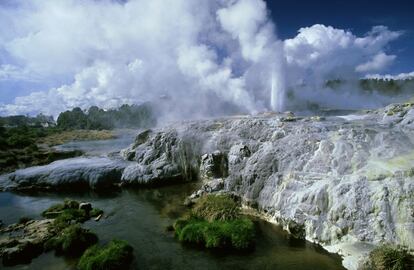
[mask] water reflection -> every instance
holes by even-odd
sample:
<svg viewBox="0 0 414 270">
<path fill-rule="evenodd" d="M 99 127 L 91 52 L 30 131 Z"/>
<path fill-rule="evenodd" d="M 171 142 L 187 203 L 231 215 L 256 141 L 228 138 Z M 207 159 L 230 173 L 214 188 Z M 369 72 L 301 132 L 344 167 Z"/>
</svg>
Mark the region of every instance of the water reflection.
<svg viewBox="0 0 414 270">
<path fill-rule="evenodd" d="M 257 228 L 257 236 L 256 247 L 253 252 L 241 254 L 228 254 L 190 247 L 177 242 L 172 233 L 167 232 L 165 228 L 169 225 L 187 209 L 182 204 L 185 197 L 191 193 L 196 187 L 190 184 L 153 189 L 133 190 L 125 190 L 103 194 L 90 193 L 76 194 L 55 194 L 39 193 L 27 195 L 23 194 L 0 193 L 0 217 L 6 224 L 15 222 L 22 216 L 40 217 L 41 211 L 52 204 L 67 198 L 93 202 L 94 206 L 104 209 L 106 216 L 98 222 L 90 221 L 84 224 L 98 234 L 101 244 L 115 238 L 126 239 L 135 249 L 135 259 L 132 269 L 244 269 L 308 269 L 317 269 L 321 270 L 342 269 L 340 257 L 327 253 L 319 247 L 308 242 L 292 238 L 278 227 L 263 221 L 256 220 Z M 30 265 L 13 267 L 8 269 L 73 269 L 77 261 L 56 257 L 52 252 L 37 258 Z"/>
</svg>

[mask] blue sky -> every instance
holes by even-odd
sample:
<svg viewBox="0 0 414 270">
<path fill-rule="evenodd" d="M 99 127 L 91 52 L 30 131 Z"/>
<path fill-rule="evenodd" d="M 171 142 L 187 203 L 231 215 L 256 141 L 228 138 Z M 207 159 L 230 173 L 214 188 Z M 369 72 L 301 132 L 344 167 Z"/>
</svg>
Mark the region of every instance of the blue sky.
<svg viewBox="0 0 414 270">
<path fill-rule="evenodd" d="M 251 112 L 282 108 L 285 89 L 305 84 L 311 86 L 306 97 L 319 96 L 318 90 L 325 80 L 334 78 L 351 79 L 414 72 L 414 10 L 412 1 L 353 1 L 333 0 L 329 1 L 211 0 L 84 0 L 0 0 L 0 114 L 43 113 L 56 115 L 61 111 L 77 106 L 87 108 L 92 105 L 109 108 L 128 103 L 158 100 L 160 96 L 168 96 L 173 99 L 182 114 L 194 114 L 194 109 L 210 110 L 205 99 L 214 97 L 224 104 L 231 103 Z"/>
<path fill-rule="evenodd" d="M 266 0 L 268 6 L 271 12 L 271 15 L 277 26 L 278 35 L 283 39 L 290 38 L 295 36 L 299 28 L 316 24 L 321 24 L 330 25 L 336 28 L 351 30 L 355 35 L 362 35 L 366 33 L 375 25 L 383 25 L 387 26 L 392 30 L 403 30 L 405 34 L 390 44 L 389 50 L 397 55 L 398 57 L 390 72 L 395 74 L 414 71 L 414 1 L 410 0 L 381 0 L 377 1 L 367 0 L 315 0 L 311 1 L 299 0 Z"/>
</svg>

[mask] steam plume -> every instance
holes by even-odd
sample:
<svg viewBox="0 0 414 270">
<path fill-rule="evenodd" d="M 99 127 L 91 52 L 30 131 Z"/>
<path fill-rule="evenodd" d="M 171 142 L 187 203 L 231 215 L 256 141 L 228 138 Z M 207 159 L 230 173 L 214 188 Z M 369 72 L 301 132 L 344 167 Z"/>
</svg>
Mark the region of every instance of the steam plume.
<svg viewBox="0 0 414 270">
<path fill-rule="evenodd" d="M 237 112 L 253 113 L 265 110 L 281 111 L 287 107 L 286 90 L 294 88 L 297 95 L 309 96 L 317 91 L 325 80 L 339 76 L 360 77 L 369 73 L 384 71 L 397 57 L 386 53 L 388 43 L 402 35 L 383 26 L 375 27 L 363 37 L 357 37 L 350 32 L 323 25 L 316 25 L 300 29 L 296 37 L 283 41 L 277 39 L 275 25 L 270 19 L 268 10 L 263 0 L 155 0 L 103 1 L 47 0 L 20 0 L 0 6 L 0 81 L 7 85 L 22 81 L 29 82 L 35 81 L 44 83 L 43 90 L 17 97 L 13 103 L 0 105 L 0 114 L 35 113 L 55 114 L 78 105 L 83 108 L 95 105 L 106 108 L 116 107 L 124 103 L 139 103 L 151 100 L 163 110 L 166 118 L 193 118 Z M 307 84 L 306 90 L 295 86 Z"/>
</svg>

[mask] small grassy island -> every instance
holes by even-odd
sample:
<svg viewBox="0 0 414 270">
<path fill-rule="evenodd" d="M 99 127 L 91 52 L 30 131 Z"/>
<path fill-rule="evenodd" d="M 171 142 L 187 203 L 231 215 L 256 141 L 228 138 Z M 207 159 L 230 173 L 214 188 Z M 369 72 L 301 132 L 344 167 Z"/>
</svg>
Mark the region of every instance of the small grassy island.
<svg viewBox="0 0 414 270">
<path fill-rule="evenodd" d="M 250 219 L 242 217 L 240 211 L 240 206 L 234 199 L 227 195 L 206 195 L 198 200 L 188 216 L 176 221 L 174 225 L 175 234 L 180 241 L 190 243 L 202 245 L 208 248 L 227 248 L 239 250 L 245 250 L 253 247 L 255 232 L 254 224 Z"/>
<path fill-rule="evenodd" d="M 126 241 L 120 240 L 113 240 L 109 242 L 109 243 L 102 247 L 101 246 L 95 245 L 86 250 L 80 259 L 78 265 L 78 269 L 83 270 L 108 270 L 127 269 L 133 259 L 133 249 Z"/>
</svg>

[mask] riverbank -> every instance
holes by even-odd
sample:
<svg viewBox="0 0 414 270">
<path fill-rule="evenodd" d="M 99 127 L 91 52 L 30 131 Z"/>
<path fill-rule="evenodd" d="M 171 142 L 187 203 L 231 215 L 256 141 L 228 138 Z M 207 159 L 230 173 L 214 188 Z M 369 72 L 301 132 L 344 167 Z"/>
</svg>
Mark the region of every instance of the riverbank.
<svg viewBox="0 0 414 270">
<path fill-rule="evenodd" d="M 166 127 L 140 132 L 130 146 L 116 155 L 100 160 L 69 160 L 53 165 L 18 171 L 0 179 L 0 187 L 6 190 L 45 188 L 77 188 L 80 180 L 86 188 L 131 187 L 161 186 L 180 181 L 188 185 L 195 179 L 204 184 L 202 189 L 189 197 L 193 199 L 203 193 L 220 192 L 236 194 L 247 205 L 262 213 L 293 235 L 319 244 L 328 250 L 345 255 L 344 264 L 350 269 L 356 269 L 360 263 L 375 246 L 388 243 L 413 249 L 414 238 L 412 209 L 414 184 L 413 180 L 414 124 L 414 103 L 391 105 L 378 110 L 361 112 L 355 115 L 319 117 L 315 116 L 296 116 L 292 113 L 276 114 L 272 113 L 253 116 L 239 116 L 172 124 Z M 119 163 L 120 167 L 114 167 L 114 172 L 107 168 Z"/>
<path fill-rule="evenodd" d="M 166 227 L 173 224 L 175 220 L 184 214 L 188 210 L 182 203 L 186 197 L 199 187 L 195 182 L 189 184 L 168 186 L 155 189 L 145 189 L 137 190 L 125 189 L 121 191 L 99 194 L 91 192 L 81 193 L 44 193 L 24 194 L 0 193 L 0 216 L 5 217 L 5 224 L 17 222 L 20 216 L 28 216 L 34 218 L 41 218 L 40 214 L 42 210 L 66 198 L 82 201 L 88 201 L 98 208 L 103 209 L 105 213 L 99 222 L 92 220 L 85 222 L 84 226 L 97 234 L 101 243 L 106 243 L 113 238 L 126 239 L 134 248 L 135 260 L 131 269 L 147 269 L 151 270 L 160 269 L 241 269 L 299 269 L 343 270 L 340 257 L 333 254 L 329 254 L 317 245 L 312 244 L 303 240 L 295 239 L 278 227 L 266 222 L 256 219 L 257 236 L 256 247 L 253 252 L 240 254 L 234 253 L 225 254 L 220 252 L 209 251 L 180 244 L 171 232 L 166 232 Z M 33 260 L 29 267 L 33 269 L 67 269 L 77 264 L 76 260 L 57 257 L 52 253 L 46 253 Z M 9 270 L 27 269 L 27 264 L 4 268 Z"/>
<path fill-rule="evenodd" d="M 61 151 L 53 146 L 75 141 L 107 140 L 116 138 L 115 132 L 104 130 L 73 130 L 67 131 L 54 128 L 30 127 L 25 126 L 16 128 L 4 129 L 0 134 L 0 140 L 2 144 L 0 148 L 0 174 L 11 172 L 23 168 L 48 164 L 54 161 L 74 157 L 80 156 L 84 153 L 78 149 L 74 149 Z"/>
</svg>

